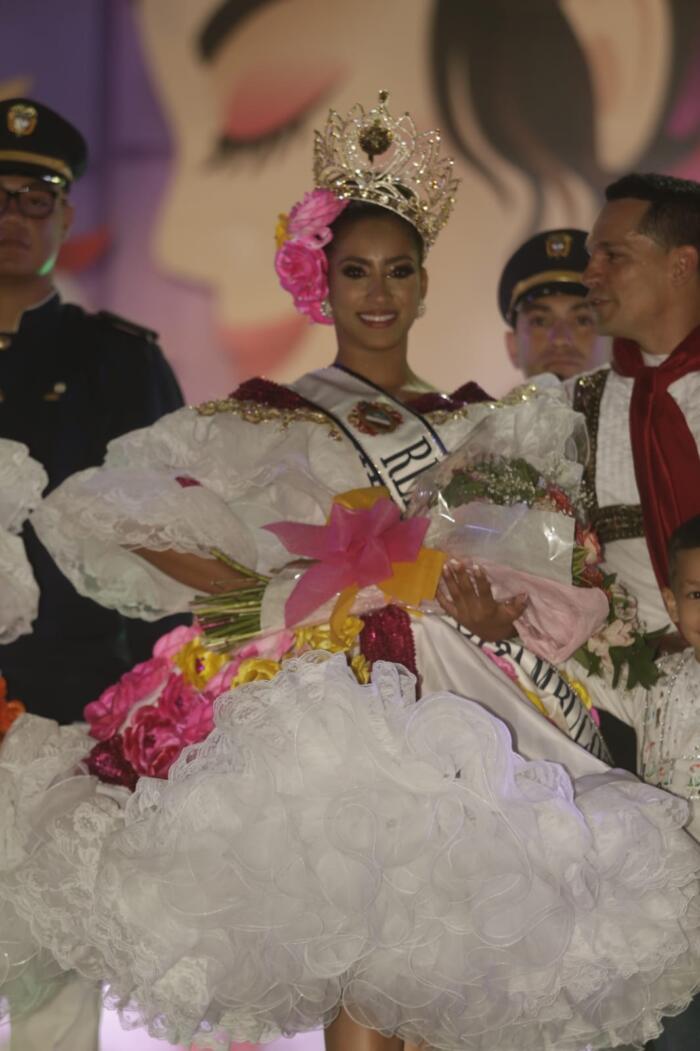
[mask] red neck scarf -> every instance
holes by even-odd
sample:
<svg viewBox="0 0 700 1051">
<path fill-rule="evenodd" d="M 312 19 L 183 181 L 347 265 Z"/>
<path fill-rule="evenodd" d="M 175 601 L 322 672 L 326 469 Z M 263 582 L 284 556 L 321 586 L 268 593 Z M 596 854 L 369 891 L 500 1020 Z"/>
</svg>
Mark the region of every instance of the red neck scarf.
<svg viewBox="0 0 700 1051">
<path fill-rule="evenodd" d="M 638 345 L 630 341 L 618 339 L 614 342 L 612 367 L 617 373 L 634 378 L 630 410 L 630 431 L 635 474 L 640 495 L 646 538 L 653 567 L 660 587 L 668 585 L 667 543 L 672 532 L 687 519 L 700 513 L 700 458 L 696 442 L 679 407 L 667 387 L 688 373 L 700 370 L 700 325 L 686 337 L 666 360 L 657 366 L 646 366 Z"/>
</svg>

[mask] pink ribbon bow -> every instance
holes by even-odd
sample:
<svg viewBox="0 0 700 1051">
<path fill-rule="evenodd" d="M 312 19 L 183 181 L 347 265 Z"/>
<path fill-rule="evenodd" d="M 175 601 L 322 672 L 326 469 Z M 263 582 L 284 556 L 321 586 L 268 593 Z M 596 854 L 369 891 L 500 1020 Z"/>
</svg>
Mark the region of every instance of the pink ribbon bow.
<svg viewBox="0 0 700 1051">
<path fill-rule="evenodd" d="M 285 621 L 287 626 L 298 624 L 336 594 L 349 587 L 360 588 L 388 580 L 394 573 L 393 563 L 414 562 L 418 556 L 429 524 L 427 518 L 414 518 L 402 521 L 398 507 L 389 498 L 382 498 L 369 508 L 352 510 L 334 502 L 327 525 L 316 526 L 290 522 L 273 523 L 264 527 L 276 535 L 288 551 L 316 561 L 297 583 L 285 606 Z"/>
</svg>

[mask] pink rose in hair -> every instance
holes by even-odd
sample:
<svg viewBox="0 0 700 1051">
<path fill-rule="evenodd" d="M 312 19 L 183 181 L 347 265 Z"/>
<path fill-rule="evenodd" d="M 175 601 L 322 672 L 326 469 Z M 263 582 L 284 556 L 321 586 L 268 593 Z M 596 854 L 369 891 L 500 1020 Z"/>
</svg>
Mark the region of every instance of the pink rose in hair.
<svg viewBox="0 0 700 1051">
<path fill-rule="evenodd" d="M 291 209 L 289 216 L 287 230 L 289 240 L 299 243 L 313 250 L 321 250 L 332 238 L 332 232 L 328 227 L 346 207 L 347 202 L 339 200 L 331 191 L 324 189 L 317 189 L 305 194 L 304 198 Z"/>
<path fill-rule="evenodd" d="M 275 268 L 283 288 L 292 293 L 295 299 L 304 302 L 325 295 L 327 288 L 325 276 L 327 266 L 325 252 L 311 249 L 299 243 L 287 241 L 276 254 Z"/>
</svg>

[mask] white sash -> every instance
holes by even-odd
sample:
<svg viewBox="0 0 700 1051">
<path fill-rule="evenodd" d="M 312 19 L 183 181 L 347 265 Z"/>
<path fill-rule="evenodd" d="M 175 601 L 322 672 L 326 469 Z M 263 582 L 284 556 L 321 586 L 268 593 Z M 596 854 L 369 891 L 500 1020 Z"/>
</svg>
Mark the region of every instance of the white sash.
<svg viewBox="0 0 700 1051">
<path fill-rule="evenodd" d="M 332 366 L 305 375 L 289 386 L 329 416 L 354 446 L 372 485 L 384 485 L 398 505 L 403 509 L 416 478 L 426 469 L 439 461 L 447 454 L 447 450 L 436 430 L 421 416 L 376 385 L 342 367 Z"/>
</svg>

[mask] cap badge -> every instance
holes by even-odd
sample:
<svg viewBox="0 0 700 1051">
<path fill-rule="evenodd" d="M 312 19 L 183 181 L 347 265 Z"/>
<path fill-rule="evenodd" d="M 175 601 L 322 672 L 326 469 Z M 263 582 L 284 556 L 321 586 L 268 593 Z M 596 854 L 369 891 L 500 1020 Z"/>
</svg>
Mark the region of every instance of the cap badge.
<svg viewBox="0 0 700 1051">
<path fill-rule="evenodd" d="M 15 104 L 7 111 L 7 126 L 10 132 L 18 137 L 24 137 L 32 134 L 36 127 L 38 116 L 37 110 L 33 106 L 24 104 Z"/>
<path fill-rule="evenodd" d="M 549 235 L 546 240 L 545 247 L 546 253 L 549 258 L 565 258 L 569 256 L 572 245 L 572 239 L 571 235 L 561 232 L 557 232 Z"/>
</svg>

